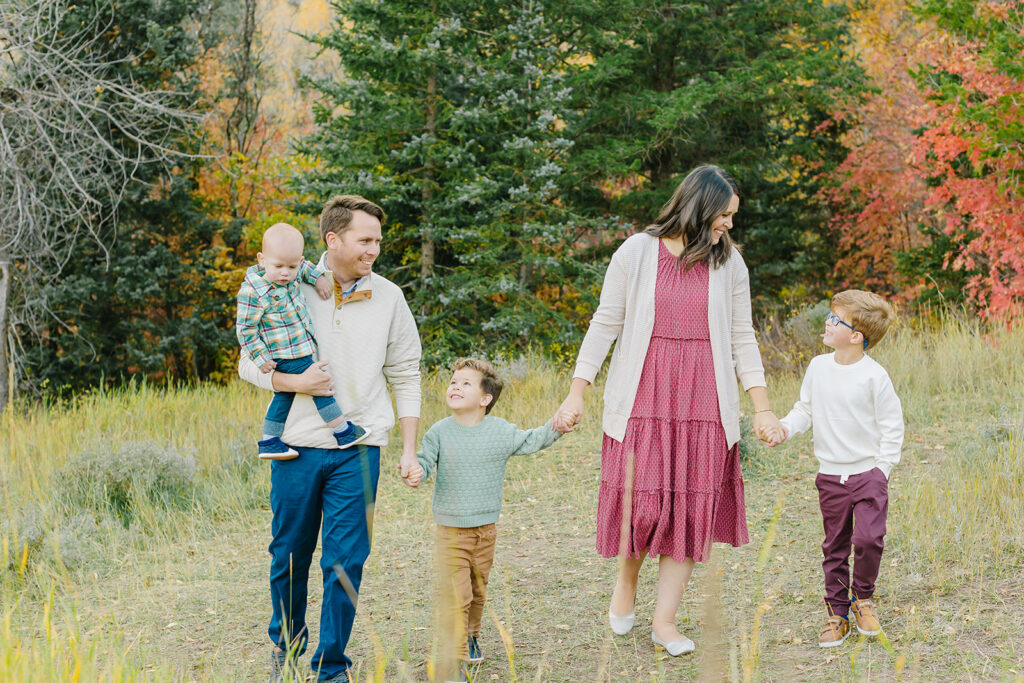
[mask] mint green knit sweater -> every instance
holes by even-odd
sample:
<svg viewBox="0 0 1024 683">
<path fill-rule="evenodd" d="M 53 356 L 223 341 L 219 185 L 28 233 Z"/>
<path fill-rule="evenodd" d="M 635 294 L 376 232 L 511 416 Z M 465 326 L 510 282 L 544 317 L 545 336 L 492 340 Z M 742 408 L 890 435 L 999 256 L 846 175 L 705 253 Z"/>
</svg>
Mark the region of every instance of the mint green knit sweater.
<svg viewBox="0 0 1024 683">
<path fill-rule="evenodd" d="M 507 460 L 510 456 L 534 453 L 551 445 L 561 434 L 552 427 L 550 421 L 544 427 L 522 430 L 500 418 L 486 415 L 478 425 L 462 426 L 452 417 L 445 418 L 432 425 L 423 438 L 421 450 L 416 454 L 424 473 L 424 482 L 436 471 L 433 502 L 434 519 L 440 525 L 465 528 L 497 522 L 502 504 L 502 492 Z"/>
</svg>

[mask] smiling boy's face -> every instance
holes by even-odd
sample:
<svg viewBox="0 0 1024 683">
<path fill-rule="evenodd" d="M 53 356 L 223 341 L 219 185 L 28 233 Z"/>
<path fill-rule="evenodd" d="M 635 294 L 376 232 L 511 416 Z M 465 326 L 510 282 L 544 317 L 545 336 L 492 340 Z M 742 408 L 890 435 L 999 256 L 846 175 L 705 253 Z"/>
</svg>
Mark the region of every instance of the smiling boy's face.
<svg viewBox="0 0 1024 683">
<path fill-rule="evenodd" d="M 492 395 L 483 393 L 482 384 L 483 374 L 479 371 L 466 367 L 454 371 L 445 395 L 446 405 L 452 412 L 472 412 L 477 411 L 484 412 L 487 405 L 492 401 Z"/>
<path fill-rule="evenodd" d="M 854 332 L 849 325 L 849 313 L 843 307 L 833 306 L 830 313 L 836 320 L 829 318 L 826 323 L 822 341 L 825 345 L 838 351 L 850 348 L 862 349 L 863 336 Z"/>
</svg>

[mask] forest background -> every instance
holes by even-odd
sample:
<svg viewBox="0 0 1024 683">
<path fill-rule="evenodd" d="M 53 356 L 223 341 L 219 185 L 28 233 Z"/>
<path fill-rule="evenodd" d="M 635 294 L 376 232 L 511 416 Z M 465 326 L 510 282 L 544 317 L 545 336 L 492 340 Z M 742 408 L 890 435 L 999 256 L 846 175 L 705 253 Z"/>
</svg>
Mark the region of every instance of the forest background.
<svg viewBox="0 0 1024 683">
<path fill-rule="evenodd" d="M 900 320 L 877 351 L 903 402 L 908 437 L 894 482 L 881 601 L 886 633 L 825 653 L 814 642 L 820 623 L 820 521 L 811 483 L 816 465 L 809 438 L 764 450 L 745 429 L 742 451 L 752 544 L 720 549 L 687 592 L 681 619 L 701 649 L 690 659 L 653 654 L 644 629 L 613 639 L 604 622 L 615 563 L 594 561 L 592 518 L 600 477 L 600 411 L 589 410 L 579 432 L 538 457 L 511 462 L 483 642 L 489 657 L 473 677 L 480 680 L 1024 680 L 1021 612 L 1024 485 L 1020 312 L 1024 297 L 1023 116 L 1024 2 L 747 0 L 743 2 L 403 0 L 0 0 L 0 406 L 9 407 L 0 420 L 0 677 L 4 680 L 264 680 L 268 670 L 265 617 L 269 478 L 251 450 L 265 395 L 235 377 L 234 296 L 266 226 L 284 219 L 305 231 L 309 258 L 320 254 L 315 218 L 330 195 L 358 191 L 383 204 L 389 216 L 378 272 L 401 284 L 417 318 L 425 352 L 423 424 L 442 418 L 445 359 L 482 351 L 511 378 L 501 414 L 519 425 L 543 423 L 564 395 L 566 368 L 595 305 L 608 257 L 625 236 L 647 224 L 688 169 L 715 162 L 735 175 L 743 195 L 734 231 L 750 268 L 756 323 L 778 411 L 795 401 L 805 360 L 817 352 L 829 293 L 847 286 L 872 288 L 900 304 Z M 433 679 L 431 611 L 430 579 L 429 496 L 406 488 L 393 473 L 381 478 L 374 542 L 351 650 L 359 680 Z M 654 571 L 639 592 L 638 616 L 652 613 Z"/>
<path fill-rule="evenodd" d="M 283 219 L 304 230 L 310 259 L 321 251 L 315 220 L 322 202 L 336 193 L 360 193 L 380 203 L 388 214 L 379 272 L 402 286 L 418 320 L 428 366 L 474 351 L 511 358 L 533 352 L 560 360 L 572 356 L 595 306 L 607 258 L 624 237 L 647 224 L 688 169 L 716 162 L 735 176 L 743 196 L 733 235 L 744 248 L 763 343 L 795 311 L 845 286 L 870 287 L 918 313 L 949 305 L 987 320 L 1010 321 L 1024 302 L 1024 116 L 1024 1 L 750 0 L 739 2 L 407 0 L 86 0 L 73 3 L 0 0 L 0 320 L 2 401 L 64 396 L 133 378 L 223 382 L 233 376 L 238 352 L 233 329 L 235 292 L 267 226 Z"/>
</svg>

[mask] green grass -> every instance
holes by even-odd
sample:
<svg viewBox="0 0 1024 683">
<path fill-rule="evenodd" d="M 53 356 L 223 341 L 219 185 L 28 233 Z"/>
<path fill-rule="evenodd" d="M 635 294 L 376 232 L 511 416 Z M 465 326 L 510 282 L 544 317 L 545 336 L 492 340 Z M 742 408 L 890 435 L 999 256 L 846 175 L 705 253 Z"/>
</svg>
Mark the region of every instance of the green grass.
<svg viewBox="0 0 1024 683">
<path fill-rule="evenodd" d="M 635 631 L 626 637 L 612 637 L 605 621 L 616 563 L 594 552 L 594 520 L 600 469 L 599 388 L 591 394 L 582 427 L 543 453 L 511 461 L 481 645 L 487 656 L 474 681 L 654 681 L 687 679 L 753 681 L 1024 681 L 1024 424 L 1024 337 L 1019 330 L 989 329 L 952 320 L 929 329 L 897 329 L 873 354 L 889 371 L 904 405 L 907 435 L 902 461 L 892 476 L 888 537 L 876 596 L 885 632 L 879 639 L 850 638 L 843 647 L 823 652 L 814 643 L 821 621 L 820 521 L 813 482 L 816 466 L 809 436 L 749 454 L 744 466 L 751 544 L 739 549 L 717 545 L 709 563 L 699 566 L 680 610 L 679 627 L 699 644 L 697 654 L 677 660 L 655 651 L 648 638 L 656 571 L 652 564 L 642 572 Z M 0 425 L 0 681 L 259 680 L 268 674 L 268 614 L 269 470 L 250 453 L 267 396 L 240 383 L 169 390 L 143 386 L 85 396 L 67 405 L 8 412 Z M 386 449 L 375 518 L 373 552 L 364 574 L 360 610 L 350 649 L 361 680 L 422 681 L 432 679 L 435 636 L 432 626 L 432 526 L 429 490 L 412 491 L 396 477 L 397 443 Z M 130 516 L 102 503 L 104 491 L 75 499 L 63 477 L 88 453 L 115 452 L 139 442 L 194 458 L 196 476 L 164 497 L 137 483 L 129 491 Z M 554 412 L 566 389 L 568 369 L 528 361 L 507 369 L 509 382 L 495 413 L 525 427 L 543 423 Z M 797 397 L 801 370 L 770 377 L 772 403 L 781 415 Z M 424 379 L 424 426 L 443 416 L 443 375 Z M 313 574 L 309 617 L 314 629 L 319 615 L 320 575 Z"/>
</svg>

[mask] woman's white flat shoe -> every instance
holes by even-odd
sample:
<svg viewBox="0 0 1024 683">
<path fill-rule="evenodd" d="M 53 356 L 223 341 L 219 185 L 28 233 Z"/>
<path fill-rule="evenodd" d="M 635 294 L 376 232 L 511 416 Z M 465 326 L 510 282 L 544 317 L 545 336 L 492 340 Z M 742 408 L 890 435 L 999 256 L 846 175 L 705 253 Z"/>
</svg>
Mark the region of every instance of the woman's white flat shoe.
<svg viewBox="0 0 1024 683">
<path fill-rule="evenodd" d="M 631 612 L 629 615 L 620 617 L 616 615 L 610 609 L 608 614 L 610 626 L 614 633 L 618 635 L 625 635 L 629 633 L 633 627 L 635 622 L 635 612 Z"/>
<path fill-rule="evenodd" d="M 693 652 L 695 648 L 694 642 L 688 638 L 667 642 L 662 641 L 652 629 L 651 635 L 653 643 L 662 647 L 673 657 Z"/>
</svg>

